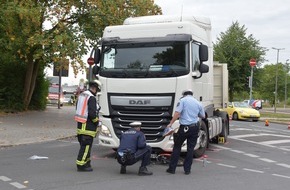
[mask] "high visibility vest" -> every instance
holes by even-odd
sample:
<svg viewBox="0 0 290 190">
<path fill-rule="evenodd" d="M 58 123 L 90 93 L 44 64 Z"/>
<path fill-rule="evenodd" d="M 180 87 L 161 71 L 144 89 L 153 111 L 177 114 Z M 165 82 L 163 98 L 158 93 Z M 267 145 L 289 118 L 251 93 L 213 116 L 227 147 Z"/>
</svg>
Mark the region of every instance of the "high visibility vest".
<svg viewBox="0 0 290 190">
<path fill-rule="evenodd" d="M 75 117 L 74 116 L 75 121 L 82 123 L 86 123 L 88 115 L 88 101 L 91 96 L 93 96 L 93 94 L 89 91 L 85 91 L 79 95 L 78 99 L 76 112 Z"/>
</svg>

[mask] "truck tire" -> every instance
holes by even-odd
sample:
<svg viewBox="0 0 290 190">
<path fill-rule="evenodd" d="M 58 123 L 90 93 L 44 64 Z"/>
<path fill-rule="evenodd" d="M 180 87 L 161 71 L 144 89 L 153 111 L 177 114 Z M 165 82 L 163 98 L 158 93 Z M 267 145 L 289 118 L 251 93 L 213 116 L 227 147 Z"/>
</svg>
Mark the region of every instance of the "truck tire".
<svg viewBox="0 0 290 190">
<path fill-rule="evenodd" d="M 227 113 L 223 111 L 216 111 L 215 110 L 214 115 L 222 118 L 222 131 L 219 136 L 216 138 L 214 142 L 218 143 L 218 137 L 225 137 L 224 138 L 224 142 L 227 142 L 227 140 L 229 133 L 229 118 Z"/>
<path fill-rule="evenodd" d="M 201 121 L 200 131 L 199 134 L 199 138 L 201 139 L 199 144 L 199 148 L 194 151 L 194 158 L 198 158 L 202 156 L 205 153 L 206 149 L 208 146 L 209 141 L 208 140 L 208 132 L 206 124 L 205 125 L 204 121 Z"/>
<path fill-rule="evenodd" d="M 227 142 L 227 140 L 229 133 L 229 120 L 227 116 L 226 115 L 222 117 L 223 119 L 222 124 L 223 126 L 222 131 L 220 135 L 220 137 L 224 137 L 224 142 Z"/>
</svg>

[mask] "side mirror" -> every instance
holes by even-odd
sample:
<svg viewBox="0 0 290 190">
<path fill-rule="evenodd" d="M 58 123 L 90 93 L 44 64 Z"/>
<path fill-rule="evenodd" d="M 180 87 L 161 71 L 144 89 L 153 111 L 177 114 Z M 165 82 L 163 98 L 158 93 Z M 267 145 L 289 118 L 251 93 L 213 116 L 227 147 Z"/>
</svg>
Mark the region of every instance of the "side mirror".
<svg viewBox="0 0 290 190">
<path fill-rule="evenodd" d="M 194 76 L 194 79 L 198 79 L 201 78 L 203 73 L 205 73 L 209 72 L 209 66 L 202 63 L 201 63 L 199 67 L 199 69 L 200 75 L 198 76 Z"/>
<path fill-rule="evenodd" d="M 199 58 L 201 63 L 208 60 L 208 46 L 201 44 L 199 47 Z"/>
<path fill-rule="evenodd" d="M 99 66 L 95 65 L 94 65 L 92 69 L 92 73 L 95 75 L 97 75 L 99 72 Z"/>
<path fill-rule="evenodd" d="M 202 73 L 208 73 L 209 71 L 209 66 L 202 63 L 201 62 L 199 70 L 201 74 Z"/>
<path fill-rule="evenodd" d="M 94 52 L 94 63 L 97 64 L 100 62 L 100 56 L 101 58 L 100 49 L 96 48 Z"/>
</svg>

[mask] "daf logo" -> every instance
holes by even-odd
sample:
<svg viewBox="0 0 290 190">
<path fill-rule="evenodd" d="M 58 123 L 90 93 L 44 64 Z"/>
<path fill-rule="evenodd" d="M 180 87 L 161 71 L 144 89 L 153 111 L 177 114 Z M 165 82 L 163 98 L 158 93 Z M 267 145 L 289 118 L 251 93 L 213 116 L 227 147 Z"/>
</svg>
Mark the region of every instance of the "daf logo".
<svg viewBox="0 0 290 190">
<path fill-rule="evenodd" d="M 134 105 L 146 105 L 150 104 L 150 100 L 129 100 L 129 104 Z"/>
</svg>

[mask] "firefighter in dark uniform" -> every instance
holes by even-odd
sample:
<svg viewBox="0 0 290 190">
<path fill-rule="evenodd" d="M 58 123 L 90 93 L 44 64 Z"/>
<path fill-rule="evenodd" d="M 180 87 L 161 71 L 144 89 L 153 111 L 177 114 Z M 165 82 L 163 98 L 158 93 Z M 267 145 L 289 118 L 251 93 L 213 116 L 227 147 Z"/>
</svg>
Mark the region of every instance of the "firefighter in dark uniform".
<svg viewBox="0 0 290 190">
<path fill-rule="evenodd" d="M 99 85 L 97 81 L 89 82 L 89 89 L 83 92 L 79 95 L 76 110 L 75 120 L 77 121 L 77 136 L 80 146 L 80 147 L 76 162 L 78 172 L 79 171 L 93 171 L 91 166 L 91 162 L 90 157 L 93 140 L 96 137 L 98 124 L 99 124 L 99 113 L 100 107 L 98 104 L 95 96 L 99 89 Z"/>
<path fill-rule="evenodd" d="M 141 165 L 139 169 L 138 175 L 142 176 L 147 175 L 152 175 L 153 173 L 149 171 L 148 171 L 147 167 L 150 163 L 151 155 L 152 148 L 148 145 L 146 143 L 146 139 L 144 133 L 140 131 L 141 129 L 141 122 L 132 122 L 134 123 L 130 123 L 131 128 L 124 132 L 121 136 L 120 141 L 120 145 L 117 151 L 117 159 L 120 164 L 121 164 L 121 168 L 120 173 L 125 175 L 126 171 L 126 166 L 135 164 L 137 161 L 141 160 Z"/>
</svg>

